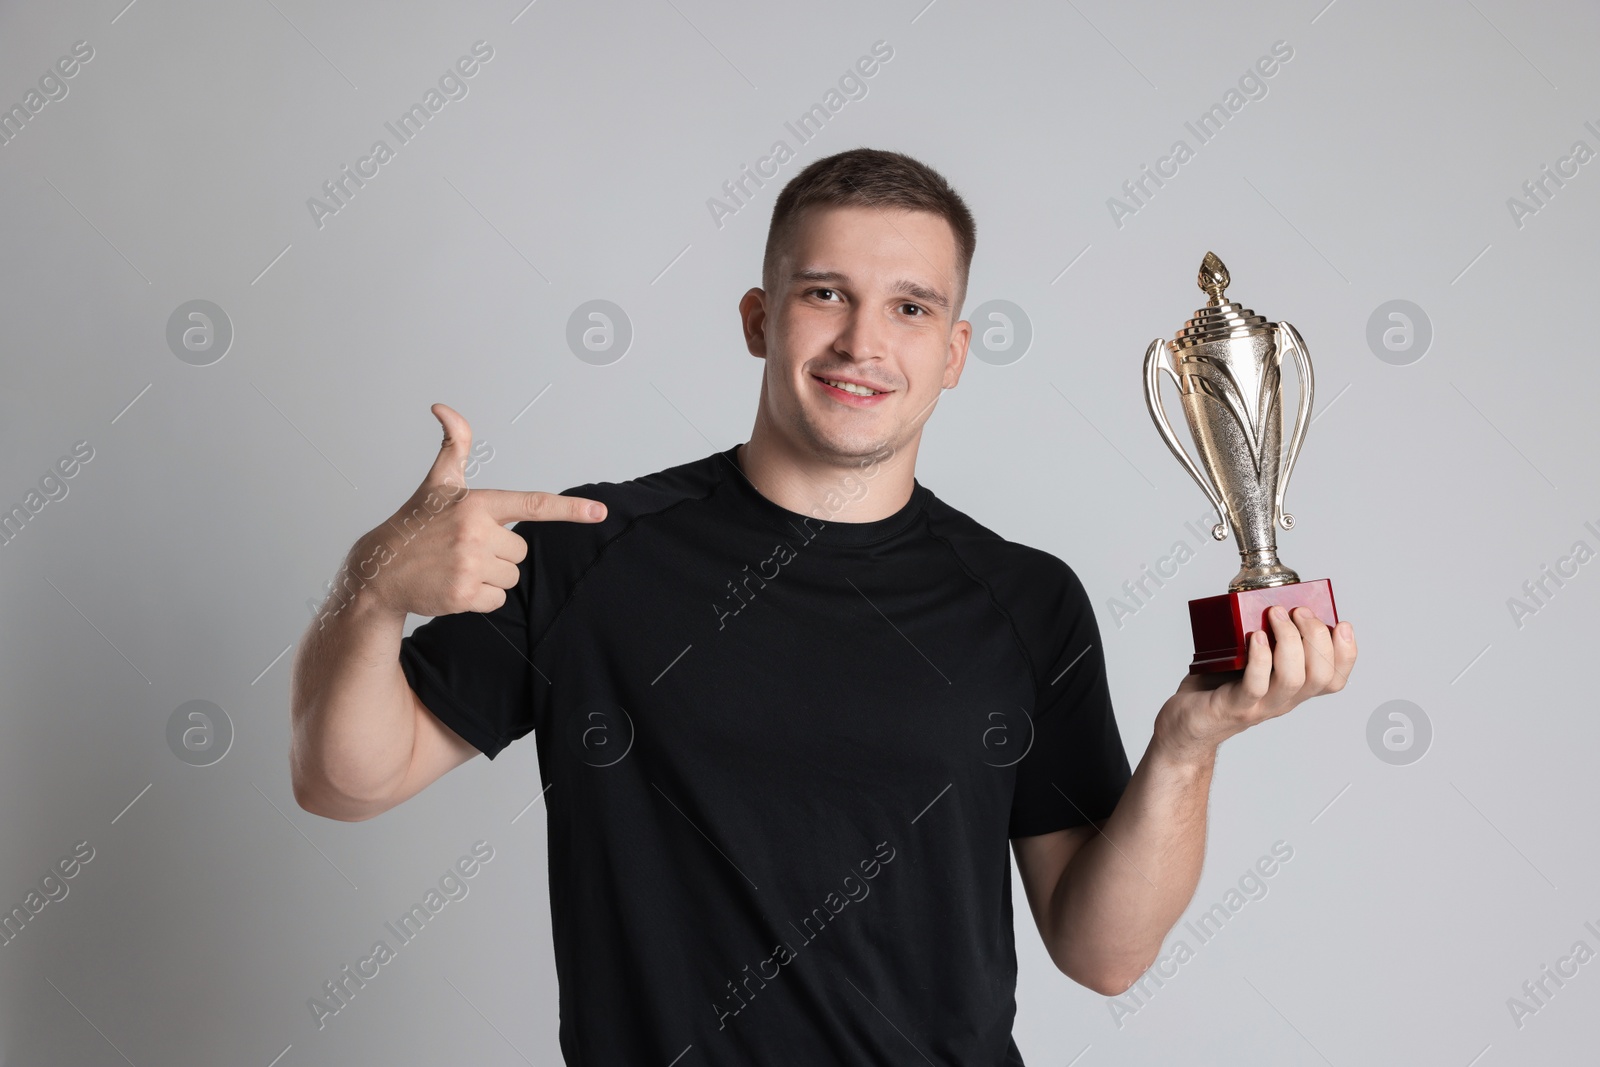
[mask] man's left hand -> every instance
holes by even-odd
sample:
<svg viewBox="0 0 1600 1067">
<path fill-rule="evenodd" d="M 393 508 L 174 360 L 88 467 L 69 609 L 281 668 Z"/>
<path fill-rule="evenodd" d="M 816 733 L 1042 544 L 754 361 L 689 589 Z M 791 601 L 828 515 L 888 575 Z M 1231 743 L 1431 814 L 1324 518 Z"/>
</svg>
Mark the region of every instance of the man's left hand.
<svg viewBox="0 0 1600 1067">
<path fill-rule="evenodd" d="M 1306 699 L 1343 689 L 1358 655 L 1352 624 L 1344 620 L 1331 629 L 1310 610 L 1296 606 L 1292 616 L 1276 605 L 1267 612 L 1276 647 L 1269 648 L 1264 631 L 1250 633 L 1247 663 L 1242 672 L 1188 674 L 1157 715 L 1153 740 L 1169 755 L 1180 760 L 1208 759 L 1222 741 L 1262 721 L 1285 714 Z"/>
</svg>

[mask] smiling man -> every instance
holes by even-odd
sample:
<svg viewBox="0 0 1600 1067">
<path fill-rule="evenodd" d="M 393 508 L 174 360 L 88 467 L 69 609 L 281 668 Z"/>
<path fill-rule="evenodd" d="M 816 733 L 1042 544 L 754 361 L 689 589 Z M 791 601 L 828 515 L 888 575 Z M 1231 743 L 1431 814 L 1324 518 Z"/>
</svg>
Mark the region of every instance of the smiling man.
<svg viewBox="0 0 1600 1067">
<path fill-rule="evenodd" d="M 1016 974 L 1009 847 L 1049 956 L 1063 973 L 1104 995 L 1124 992 L 1151 962 L 1194 891 L 1203 858 L 1207 796 L 1217 747 L 1226 737 L 1344 684 L 1357 654 L 1350 624 L 1272 617 L 1275 650 L 1258 633 L 1244 672 L 1183 680 L 1161 709 L 1139 768 L 1131 770 L 1117 729 L 1096 621 L 1075 571 L 1050 553 L 1006 540 L 941 500 L 913 475 L 923 425 L 964 366 L 972 326 L 959 318 L 976 234 L 967 206 L 938 174 L 903 154 L 859 148 L 811 163 L 776 198 L 760 286 L 739 302 L 746 347 L 765 364 L 750 441 L 630 481 L 589 483 L 556 493 L 467 490 L 459 477 L 472 443 L 466 420 L 437 404 L 445 444 L 411 501 L 352 547 L 344 595 L 311 626 L 295 660 L 293 778 L 300 805 L 332 819 L 363 820 L 399 804 L 465 760 L 533 734 L 543 792 L 562 1053 L 569 1065 L 1022 1064 L 1012 1033 Z M 402 639 L 407 613 L 435 617 Z"/>
</svg>

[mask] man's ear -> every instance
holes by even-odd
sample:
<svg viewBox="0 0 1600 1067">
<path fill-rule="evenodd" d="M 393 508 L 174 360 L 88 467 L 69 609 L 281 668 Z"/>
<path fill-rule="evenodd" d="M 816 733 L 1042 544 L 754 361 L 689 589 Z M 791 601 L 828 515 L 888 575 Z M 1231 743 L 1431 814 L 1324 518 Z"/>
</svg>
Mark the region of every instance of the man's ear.
<svg viewBox="0 0 1600 1067">
<path fill-rule="evenodd" d="M 941 386 L 946 389 L 954 388 L 957 384 L 965 365 L 971 334 L 971 323 L 967 320 L 959 320 L 952 329 L 946 367 Z"/>
<path fill-rule="evenodd" d="M 759 287 L 753 287 L 744 294 L 739 303 L 740 314 L 747 348 L 752 355 L 764 359 L 768 353 L 765 333 L 767 317 L 766 296 L 765 291 Z"/>
</svg>

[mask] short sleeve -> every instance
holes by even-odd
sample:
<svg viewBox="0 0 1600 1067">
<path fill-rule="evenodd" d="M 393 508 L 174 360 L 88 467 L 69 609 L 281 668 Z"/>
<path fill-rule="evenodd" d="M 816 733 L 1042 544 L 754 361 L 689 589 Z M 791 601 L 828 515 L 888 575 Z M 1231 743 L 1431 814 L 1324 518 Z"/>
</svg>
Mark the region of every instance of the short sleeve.
<svg viewBox="0 0 1600 1067">
<path fill-rule="evenodd" d="M 400 662 L 408 683 L 424 705 L 442 722 L 492 760 L 504 747 L 533 730 L 533 665 L 530 657 L 529 616 L 534 554 L 531 550 L 519 565 L 521 575 L 517 586 L 507 590 L 505 604 L 490 613 L 468 612 L 436 617 L 416 627 L 401 643 Z M 513 529 L 527 538 L 526 523 L 520 523 Z"/>
<path fill-rule="evenodd" d="M 1079 578 L 1066 564 L 1051 557 L 1058 571 L 1055 577 L 1034 587 L 1040 599 L 1017 619 L 1038 619 L 1046 640 L 1026 642 L 1033 647 L 1049 649 L 1049 655 L 1038 657 L 1032 746 L 1018 764 L 1008 836 L 1033 836 L 1090 823 L 1099 826 L 1112 813 L 1132 775 L 1113 710 L 1100 637 L 1091 604 Z"/>
</svg>

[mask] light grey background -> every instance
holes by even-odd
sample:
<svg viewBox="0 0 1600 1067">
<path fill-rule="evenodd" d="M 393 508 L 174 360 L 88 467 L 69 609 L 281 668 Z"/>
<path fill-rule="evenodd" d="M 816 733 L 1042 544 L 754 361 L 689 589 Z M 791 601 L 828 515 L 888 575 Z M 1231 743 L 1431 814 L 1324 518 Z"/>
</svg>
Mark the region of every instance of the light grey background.
<svg viewBox="0 0 1600 1067">
<path fill-rule="evenodd" d="M 755 6 L 722 0 L 424 4 L 110 3 L 10 6 L 0 13 L 0 103 L 9 108 L 80 39 L 95 55 L 0 153 L 1 503 L 9 510 L 81 439 L 94 456 L 0 553 L 0 905 L 10 910 L 78 840 L 95 856 L 0 954 L 0 1057 L 7 1064 L 559 1063 L 540 786 L 532 742 L 465 766 L 402 807 L 363 825 L 317 819 L 294 805 L 286 764 L 291 649 L 350 542 L 392 512 L 421 480 L 439 445 L 430 403 L 451 403 L 494 450 L 472 484 L 545 489 L 637 476 L 747 439 L 761 366 L 742 349 L 735 303 L 757 274 L 773 196 L 808 161 L 858 144 L 906 151 L 942 171 L 971 203 L 980 231 L 967 306 L 1010 300 L 1029 317 L 1031 349 L 1006 365 L 974 359 L 927 426 L 918 478 L 985 525 L 1068 560 L 1095 599 L 1124 740 L 1135 763 L 1190 654 L 1185 601 L 1221 591 L 1237 565 L 1234 543 L 1196 542 L 1206 502 L 1161 443 L 1142 405 L 1140 358 L 1202 303 L 1194 273 L 1209 248 L 1232 268 L 1234 299 L 1302 331 L 1316 367 L 1316 415 L 1289 489 L 1282 558 L 1306 578 L 1329 577 L 1363 652 L 1350 688 L 1226 742 L 1218 762 L 1204 875 L 1188 917 L 1211 907 L 1278 840 L 1295 852 L 1252 900 L 1130 1015 L 1050 967 L 1017 886 L 1019 1042 L 1030 1064 L 1525 1064 L 1592 1057 L 1600 962 L 1588 962 L 1535 1013 L 1515 1019 L 1506 1001 L 1600 926 L 1593 663 L 1600 562 L 1587 562 L 1520 625 L 1507 602 L 1581 540 L 1600 549 L 1592 345 L 1600 163 L 1587 163 L 1519 226 L 1506 200 L 1600 127 L 1593 7 L 1486 0 L 1266 4 L 843 2 Z M 307 1003 L 479 839 L 495 850 L 469 889 L 319 1031 Z M 306 204 L 479 39 L 495 56 L 340 212 L 317 227 Z M 1278 40 L 1294 57 L 1134 214 L 1115 223 L 1106 201 L 1157 159 Z M 635 334 L 624 359 L 594 366 L 567 349 L 568 316 L 595 298 L 623 307 Z M 168 316 L 196 298 L 222 307 L 235 333 L 224 359 L 194 367 L 167 347 Z M 167 747 L 168 717 L 192 699 L 220 705 L 235 733 L 221 761 L 192 767 Z M 1413 701 L 1433 726 L 1426 758 L 1397 766 L 1368 748 L 1368 718 L 1389 700 Z M 1368 347 L 1368 317 L 1397 298 L 1424 309 L 1434 340 L 1421 360 L 1395 366 Z M 894 54 L 808 145 L 785 129 L 881 39 Z M 719 227 L 706 202 L 782 138 L 798 156 Z M 1137 613 L 1119 618 L 1110 601 L 1183 539 L 1198 552 Z"/>
</svg>

